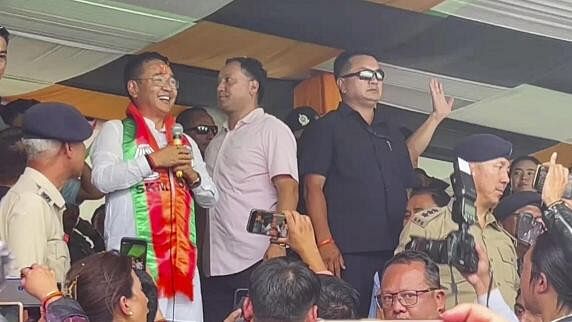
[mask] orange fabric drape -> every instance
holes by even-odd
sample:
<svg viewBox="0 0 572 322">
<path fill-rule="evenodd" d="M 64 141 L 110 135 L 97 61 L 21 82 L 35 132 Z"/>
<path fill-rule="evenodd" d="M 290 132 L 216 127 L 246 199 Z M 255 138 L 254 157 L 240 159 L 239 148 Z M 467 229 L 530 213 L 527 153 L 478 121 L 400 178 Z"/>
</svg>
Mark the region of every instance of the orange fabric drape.
<svg viewBox="0 0 572 322">
<path fill-rule="evenodd" d="M 12 101 L 18 99 L 35 99 L 42 102 L 62 102 L 74 106 L 85 116 L 103 120 L 120 119 L 124 119 L 126 107 L 129 103 L 129 98 L 122 96 L 104 93 L 56 84 L 30 93 L 8 97 L 8 101 Z M 184 107 L 176 105 L 173 110 L 174 115 L 178 114 Z"/>
<path fill-rule="evenodd" d="M 533 153 L 532 155 L 542 162 L 548 162 L 552 153 L 557 151 L 558 155 L 557 162 L 567 167 L 572 167 L 572 144 L 558 143 L 558 144 L 537 152 Z"/>
<path fill-rule="evenodd" d="M 336 109 L 341 100 L 341 96 L 333 74 L 324 72 L 305 80 L 296 86 L 294 90 L 294 107 L 305 106 L 310 106 L 321 115 L 325 114 L 329 111 Z"/>
</svg>

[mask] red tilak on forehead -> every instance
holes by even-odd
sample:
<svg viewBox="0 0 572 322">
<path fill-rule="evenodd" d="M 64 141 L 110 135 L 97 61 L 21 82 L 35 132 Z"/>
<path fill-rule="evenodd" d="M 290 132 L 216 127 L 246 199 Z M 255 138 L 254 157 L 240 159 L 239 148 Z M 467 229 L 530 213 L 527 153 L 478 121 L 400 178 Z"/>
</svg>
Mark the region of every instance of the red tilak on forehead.
<svg viewBox="0 0 572 322">
<path fill-rule="evenodd" d="M 167 71 L 168 66 L 164 64 L 161 64 L 160 67 L 160 71 L 162 74 L 166 74 L 168 73 L 168 69 Z"/>
</svg>

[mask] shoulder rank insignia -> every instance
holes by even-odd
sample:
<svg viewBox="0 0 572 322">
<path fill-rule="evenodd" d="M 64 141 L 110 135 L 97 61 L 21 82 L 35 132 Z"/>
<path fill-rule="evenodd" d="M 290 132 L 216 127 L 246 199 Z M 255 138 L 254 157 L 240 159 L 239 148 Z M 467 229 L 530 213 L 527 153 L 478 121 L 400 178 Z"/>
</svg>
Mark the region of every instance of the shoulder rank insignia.
<svg viewBox="0 0 572 322">
<path fill-rule="evenodd" d="M 423 228 L 425 228 L 429 222 L 436 218 L 442 213 L 444 212 L 444 208 L 435 207 L 433 208 L 427 209 L 423 211 L 416 213 L 411 219 L 412 222 Z"/>
</svg>

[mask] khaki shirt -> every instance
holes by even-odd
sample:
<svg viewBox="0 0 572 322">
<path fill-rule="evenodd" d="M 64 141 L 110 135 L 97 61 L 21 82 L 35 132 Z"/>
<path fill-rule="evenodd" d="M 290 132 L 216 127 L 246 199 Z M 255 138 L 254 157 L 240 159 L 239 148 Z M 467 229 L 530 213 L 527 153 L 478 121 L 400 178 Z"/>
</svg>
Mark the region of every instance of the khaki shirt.
<svg viewBox="0 0 572 322">
<path fill-rule="evenodd" d="M 512 238 L 496 221 L 494 215 L 490 211 L 486 214 L 484 230 L 478 225 L 472 225 L 469 229 L 469 233 L 475 238 L 475 242 L 485 247 L 489 258 L 494 281 L 508 306 L 513 308 L 519 284 L 519 278 L 517 272 L 517 256 Z M 429 209 L 416 214 L 411 218 L 402 231 L 396 253 L 403 251 L 411 236 L 418 236 L 433 239 L 445 239 L 449 233 L 458 229 L 458 224 L 453 221 L 451 212 L 448 207 Z M 477 298 L 474 290 L 457 269 L 453 268 L 453 277 L 458 290 L 457 303 L 474 303 Z M 448 265 L 439 265 L 441 284 L 447 288 L 447 308 L 455 307 L 455 297 L 452 291 L 451 271 Z"/>
<path fill-rule="evenodd" d="M 41 173 L 34 169 L 27 167 L 16 183 L 0 201 L 0 239 L 5 241 L 15 258 L 10 271 L 11 276 L 20 276 L 20 269 L 36 263 L 46 265 L 55 271 L 57 281 L 63 283 L 70 266 L 70 258 L 67 246 L 64 239 L 63 223 L 62 219 L 65 203 L 63 197 L 56 187 Z"/>
</svg>

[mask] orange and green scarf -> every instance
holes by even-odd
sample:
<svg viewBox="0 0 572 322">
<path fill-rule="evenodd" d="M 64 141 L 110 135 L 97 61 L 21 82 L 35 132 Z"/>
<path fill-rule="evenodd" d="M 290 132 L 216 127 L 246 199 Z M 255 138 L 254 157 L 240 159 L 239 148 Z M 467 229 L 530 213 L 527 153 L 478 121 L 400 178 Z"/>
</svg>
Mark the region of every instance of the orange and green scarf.
<svg viewBox="0 0 572 322">
<path fill-rule="evenodd" d="M 158 291 L 161 296 L 171 298 L 177 293 L 183 293 L 193 300 L 193 278 L 195 273 L 197 256 L 193 201 L 190 190 L 186 183 L 176 178 L 171 170 L 167 168 L 152 169 L 159 175 L 152 176 L 130 188 L 133 204 L 136 225 L 137 237 L 148 241 L 147 260 L 147 266 L 157 282 Z M 143 117 L 134 104 L 129 104 L 127 111 L 127 118 L 123 120 L 123 154 L 124 160 L 133 160 L 137 155 L 137 147 L 146 146 L 157 152 L 160 149 L 154 137 L 147 126 Z M 171 145 L 174 119 L 171 115 L 165 119 L 166 135 Z M 187 138 L 183 136 L 183 144 L 190 146 Z"/>
</svg>

